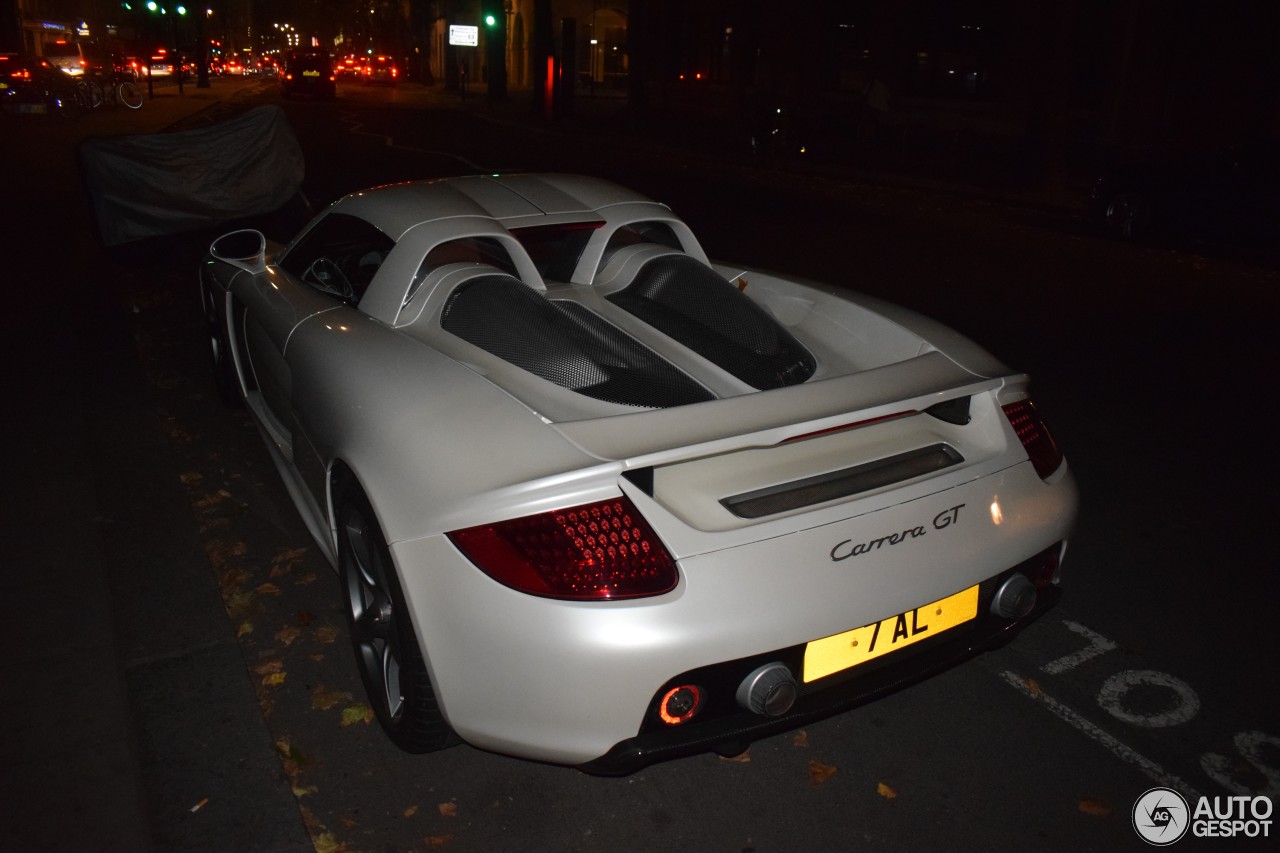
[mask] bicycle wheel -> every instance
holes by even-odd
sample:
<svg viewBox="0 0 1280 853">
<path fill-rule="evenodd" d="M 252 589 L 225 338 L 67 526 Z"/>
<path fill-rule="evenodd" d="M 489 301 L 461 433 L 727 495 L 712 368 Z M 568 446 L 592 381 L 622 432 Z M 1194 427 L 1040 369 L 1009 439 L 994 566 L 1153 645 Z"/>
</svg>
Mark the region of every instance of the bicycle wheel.
<svg viewBox="0 0 1280 853">
<path fill-rule="evenodd" d="M 138 85 L 132 81 L 125 80 L 118 85 L 116 93 L 117 99 L 127 107 L 131 109 L 139 109 L 143 103 L 143 95 L 142 91 Z"/>
<path fill-rule="evenodd" d="M 96 80 L 90 79 L 85 79 L 80 82 L 80 87 L 86 106 L 90 109 L 96 109 L 102 106 L 105 100 L 105 94 L 101 85 Z"/>
</svg>

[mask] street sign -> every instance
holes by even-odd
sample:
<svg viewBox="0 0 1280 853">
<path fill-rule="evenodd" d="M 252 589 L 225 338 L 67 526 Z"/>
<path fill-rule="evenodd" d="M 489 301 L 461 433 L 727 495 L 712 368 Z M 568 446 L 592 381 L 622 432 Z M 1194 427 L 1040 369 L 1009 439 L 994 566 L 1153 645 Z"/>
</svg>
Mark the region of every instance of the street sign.
<svg viewBox="0 0 1280 853">
<path fill-rule="evenodd" d="M 478 32 L 479 28 L 477 26 L 455 25 L 449 25 L 449 44 L 457 46 L 467 46 L 474 47 L 478 46 Z"/>
</svg>

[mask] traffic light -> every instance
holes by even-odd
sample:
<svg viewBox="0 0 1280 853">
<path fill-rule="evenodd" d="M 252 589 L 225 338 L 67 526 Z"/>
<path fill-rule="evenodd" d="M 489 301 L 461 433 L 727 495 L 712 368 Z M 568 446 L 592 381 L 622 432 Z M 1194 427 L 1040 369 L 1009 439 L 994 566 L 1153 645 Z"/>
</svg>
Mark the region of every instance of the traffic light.
<svg viewBox="0 0 1280 853">
<path fill-rule="evenodd" d="M 497 16 L 491 13 L 485 15 L 484 20 L 485 25 L 487 28 L 492 29 L 497 27 Z"/>
</svg>

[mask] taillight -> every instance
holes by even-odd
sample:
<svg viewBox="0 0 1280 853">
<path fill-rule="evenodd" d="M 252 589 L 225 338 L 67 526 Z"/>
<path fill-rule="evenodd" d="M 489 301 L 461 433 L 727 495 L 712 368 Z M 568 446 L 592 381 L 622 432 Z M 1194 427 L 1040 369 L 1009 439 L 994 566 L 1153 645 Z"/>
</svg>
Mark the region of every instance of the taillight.
<svg viewBox="0 0 1280 853">
<path fill-rule="evenodd" d="M 1038 475 L 1044 479 L 1053 473 L 1063 461 L 1063 455 L 1056 444 L 1047 426 L 1029 399 L 1002 406 L 1005 414 L 1024 448 Z"/>
<path fill-rule="evenodd" d="M 499 582 L 522 592 L 550 598 L 589 601 L 628 599 L 662 594 L 676 587 L 678 576 L 673 559 L 631 502 L 625 496 L 613 499 L 455 531 L 448 534 L 451 541 L 480 569 Z"/>
</svg>

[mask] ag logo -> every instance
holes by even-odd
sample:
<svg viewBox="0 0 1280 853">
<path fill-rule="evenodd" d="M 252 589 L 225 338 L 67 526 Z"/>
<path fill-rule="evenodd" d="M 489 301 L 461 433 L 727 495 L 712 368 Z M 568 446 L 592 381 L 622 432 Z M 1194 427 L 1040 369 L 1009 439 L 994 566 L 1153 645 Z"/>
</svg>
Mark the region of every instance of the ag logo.
<svg viewBox="0 0 1280 853">
<path fill-rule="evenodd" d="M 1191 815 L 1186 801 L 1181 794 L 1169 788 L 1157 787 L 1146 791 L 1134 804 L 1132 818 L 1134 829 L 1143 840 L 1155 846 L 1167 846 L 1179 841 L 1188 830 Z"/>
</svg>

